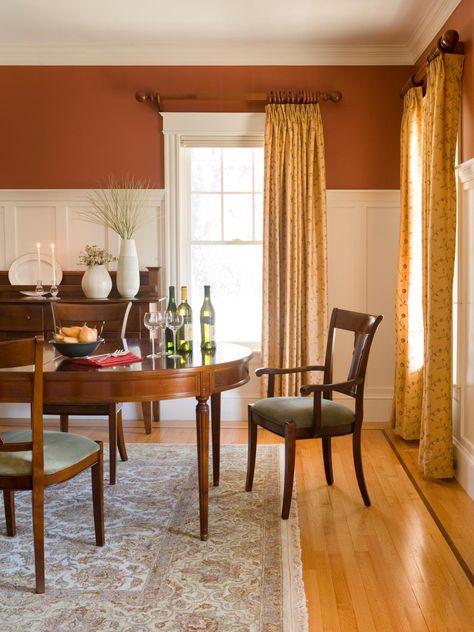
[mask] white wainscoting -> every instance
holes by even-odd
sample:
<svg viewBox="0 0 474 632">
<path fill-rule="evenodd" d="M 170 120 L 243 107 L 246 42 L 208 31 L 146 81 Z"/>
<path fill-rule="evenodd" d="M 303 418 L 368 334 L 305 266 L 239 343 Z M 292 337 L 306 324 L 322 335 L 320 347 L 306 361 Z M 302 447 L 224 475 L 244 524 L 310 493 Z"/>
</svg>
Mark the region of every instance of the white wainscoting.
<svg viewBox="0 0 474 632">
<path fill-rule="evenodd" d="M 453 434 L 456 478 L 474 500 L 474 351 L 473 347 L 474 333 L 474 157 L 458 167 L 459 182 L 458 271 L 458 300 L 457 305 L 458 315 L 457 358 L 458 374 L 453 411 Z"/>
<path fill-rule="evenodd" d="M 399 215 L 399 191 L 333 190 L 328 192 L 328 233 L 329 309 L 335 306 L 361 311 L 384 314 L 384 320 L 375 339 L 368 370 L 365 411 L 367 424 L 389 420 L 393 390 L 394 354 L 394 305 Z M 0 191 L 0 266 L 6 270 L 19 255 L 34 251 L 36 242 L 47 244 L 56 243 L 58 259 L 63 269 L 78 269 L 77 258 L 86 243 L 94 243 L 118 255 L 119 241 L 114 233 L 80 220 L 76 216 L 76 210 L 85 206 L 88 192 L 83 190 Z M 167 261 L 163 212 L 162 214 L 164 191 L 153 191 L 148 214 L 149 220 L 136 236 L 140 267 L 162 265 Z M 259 397 L 259 382 L 254 376 L 246 386 L 223 394 L 222 416 L 224 420 L 241 420 L 247 417 L 247 404 Z M 176 400 L 162 403 L 162 418 L 167 419 L 193 419 L 195 400 Z M 0 416 L 26 416 L 25 409 L 19 406 L 0 408 Z M 343 341 L 336 363 L 335 378 L 343 377 L 337 367 L 338 362 L 343 362 L 351 347 Z M 128 404 L 125 409 L 125 418 L 136 418 L 139 414 L 138 407 Z M 260 363 L 260 354 L 256 353 L 251 363 L 251 375 Z"/>
</svg>

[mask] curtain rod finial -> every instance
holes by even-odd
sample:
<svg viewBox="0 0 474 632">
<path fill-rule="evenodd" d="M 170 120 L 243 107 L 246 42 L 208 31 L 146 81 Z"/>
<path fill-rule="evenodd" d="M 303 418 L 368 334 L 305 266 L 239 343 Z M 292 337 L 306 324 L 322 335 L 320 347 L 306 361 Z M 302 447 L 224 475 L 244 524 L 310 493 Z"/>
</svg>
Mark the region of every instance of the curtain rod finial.
<svg viewBox="0 0 474 632">
<path fill-rule="evenodd" d="M 143 90 L 137 91 L 135 96 L 137 101 L 143 103 L 149 100 L 153 105 L 154 103 L 160 112 L 161 110 L 160 96 L 155 92 L 147 92 Z"/>
</svg>

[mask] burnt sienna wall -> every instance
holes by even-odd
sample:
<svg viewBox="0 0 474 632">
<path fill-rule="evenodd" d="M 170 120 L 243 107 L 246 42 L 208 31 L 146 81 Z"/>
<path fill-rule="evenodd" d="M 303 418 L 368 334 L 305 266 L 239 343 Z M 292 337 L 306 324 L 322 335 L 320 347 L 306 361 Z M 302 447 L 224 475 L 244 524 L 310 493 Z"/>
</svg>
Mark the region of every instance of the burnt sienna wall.
<svg viewBox="0 0 474 632">
<path fill-rule="evenodd" d="M 210 92 L 222 95 L 250 92 L 266 92 L 273 89 L 341 90 L 344 98 L 338 104 L 326 103 L 321 106 L 325 137 L 328 189 L 391 189 L 399 187 L 399 134 L 402 104 L 399 91 L 412 69 L 406 66 L 242 67 L 55 67 L 0 66 L 0 188 L 94 188 L 103 185 L 110 175 L 127 174 L 150 181 L 152 187 L 163 188 L 163 140 L 161 132 L 161 118 L 149 104 L 137 103 L 134 94 L 139 89 L 153 90 L 163 94 L 177 94 Z M 168 110 L 217 111 L 251 111 L 256 109 L 242 103 L 223 102 L 198 104 L 169 103 Z"/>
</svg>

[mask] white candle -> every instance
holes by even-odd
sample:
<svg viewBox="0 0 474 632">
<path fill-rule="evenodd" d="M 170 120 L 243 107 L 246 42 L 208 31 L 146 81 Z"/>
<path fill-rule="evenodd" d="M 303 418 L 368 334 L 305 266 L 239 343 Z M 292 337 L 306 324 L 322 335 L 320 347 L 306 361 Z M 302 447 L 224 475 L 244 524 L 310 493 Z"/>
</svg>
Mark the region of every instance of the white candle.
<svg viewBox="0 0 474 632">
<path fill-rule="evenodd" d="M 40 244 L 39 242 L 36 244 L 37 248 L 37 266 L 38 270 L 37 271 L 37 280 L 39 281 L 43 280 L 41 278 L 41 267 L 40 248 Z"/>
<path fill-rule="evenodd" d="M 55 254 L 55 246 L 53 242 L 51 245 L 52 266 L 52 285 L 55 286 L 56 284 L 56 273 Z"/>
</svg>

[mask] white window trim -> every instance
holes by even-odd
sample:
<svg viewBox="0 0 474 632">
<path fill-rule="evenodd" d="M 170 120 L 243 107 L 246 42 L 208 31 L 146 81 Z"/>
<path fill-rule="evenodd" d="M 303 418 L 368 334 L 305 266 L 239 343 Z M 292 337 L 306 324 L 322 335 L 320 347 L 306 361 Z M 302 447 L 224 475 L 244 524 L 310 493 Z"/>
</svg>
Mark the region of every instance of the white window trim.
<svg viewBox="0 0 474 632">
<path fill-rule="evenodd" d="M 189 226 L 183 223 L 183 214 L 179 212 L 186 203 L 186 181 L 187 175 L 186 162 L 183 158 L 182 137 L 253 137 L 264 139 L 265 113 L 189 113 L 163 112 L 164 158 L 165 184 L 165 197 L 164 201 L 165 217 L 163 252 L 165 288 L 171 285 L 179 287 L 183 282 L 187 282 L 186 276 L 189 262 L 185 259 L 189 253 L 183 257 L 184 245 L 187 241 Z"/>
</svg>

